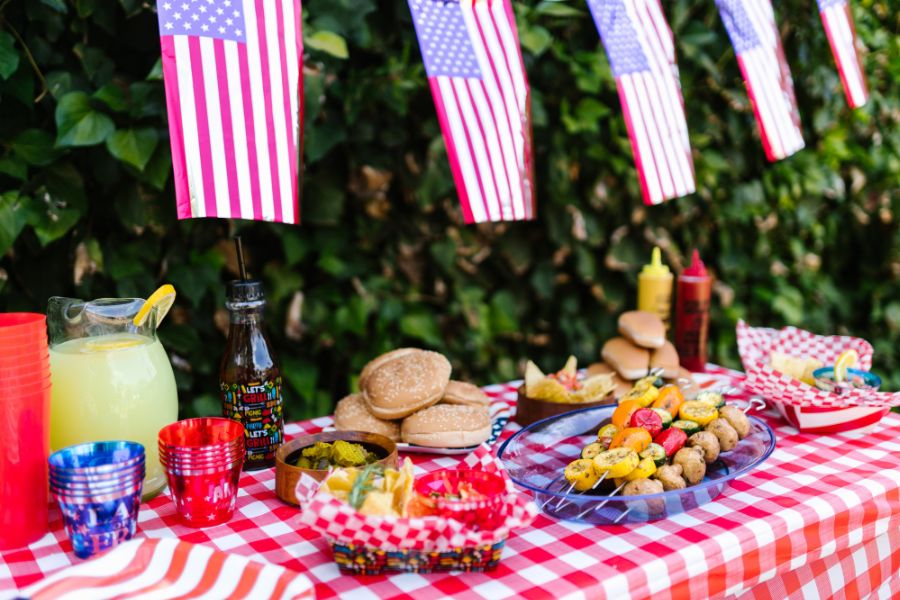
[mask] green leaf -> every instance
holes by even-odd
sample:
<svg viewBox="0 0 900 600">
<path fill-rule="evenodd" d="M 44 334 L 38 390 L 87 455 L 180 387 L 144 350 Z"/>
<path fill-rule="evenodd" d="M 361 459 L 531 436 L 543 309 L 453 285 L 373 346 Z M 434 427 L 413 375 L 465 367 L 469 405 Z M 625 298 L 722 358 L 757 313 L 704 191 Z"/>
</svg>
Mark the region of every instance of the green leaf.
<svg viewBox="0 0 900 600">
<path fill-rule="evenodd" d="M 522 28 L 520 38 L 522 46 L 533 55 L 540 56 L 550 45 L 553 39 L 552 34 L 545 28 L 538 26 L 530 26 Z"/>
<path fill-rule="evenodd" d="M 55 112 L 55 116 L 57 127 L 57 139 L 56 143 L 57 147 L 80 146 L 88 146 L 98 144 L 104 141 L 114 132 L 115 128 L 113 121 L 106 115 L 91 107 L 89 96 L 85 92 L 75 91 L 67 94 L 61 98 Z"/>
<path fill-rule="evenodd" d="M 26 223 L 24 211 L 21 208 L 22 200 L 16 191 L 9 191 L 0 195 L 0 256 L 2 256 L 13 244 Z"/>
<path fill-rule="evenodd" d="M 16 136 L 12 144 L 12 150 L 16 155 L 30 164 L 34 165 L 43 166 L 51 163 L 58 156 L 58 152 L 54 147 L 54 140 L 51 134 L 43 130 L 37 129 L 26 129 Z"/>
<path fill-rule="evenodd" d="M 68 9 L 64 1 L 65 0 L 41 0 L 41 3 L 61 13 L 66 14 L 68 11 Z"/>
<path fill-rule="evenodd" d="M 305 39 L 305 45 L 310 48 L 321 51 L 341 59 L 346 59 L 349 55 L 347 45 L 345 39 L 336 33 L 329 31 L 318 31 Z"/>
<path fill-rule="evenodd" d="M 15 40 L 13 36 L 4 31 L 0 31 L 0 78 L 7 79 L 16 71 L 19 63 L 19 55 L 15 48 Z"/>
<path fill-rule="evenodd" d="M 23 181 L 27 180 L 28 171 L 28 167 L 26 162 L 14 156 L 7 156 L 9 157 L 0 158 L 0 172 L 16 179 Z"/>
<path fill-rule="evenodd" d="M 441 344 L 441 335 L 433 312 L 425 310 L 418 310 L 404 315 L 401 319 L 400 324 L 400 329 L 402 333 L 410 337 L 418 339 L 432 346 L 437 346 Z"/>
<path fill-rule="evenodd" d="M 146 80 L 151 81 L 159 81 L 163 80 L 163 76 L 162 59 L 158 58 L 149 72 L 146 77 Z"/>
<path fill-rule="evenodd" d="M 117 112 L 124 112 L 128 107 L 128 101 L 124 89 L 119 85 L 113 82 L 106 84 L 94 93 L 93 97 L 107 105 L 111 109 Z"/>
<path fill-rule="evenodd" d="M 537 14 L 556 17 L 579 17 L 584 14 L 582 11 L 567 5 L 557 0 L 556 1 L 549 0 L 539 3 L 535 9 L 535 13 Z"/>
<path fill-rule="evenodd" d="M 107 148 L 114 157 L 143 171 L 154 151 L 158 142 L 158 134 L 154 128 L 143 128 L 137 129 L 129 128 L 116 130 L 106 141 Z"/>
</svg>

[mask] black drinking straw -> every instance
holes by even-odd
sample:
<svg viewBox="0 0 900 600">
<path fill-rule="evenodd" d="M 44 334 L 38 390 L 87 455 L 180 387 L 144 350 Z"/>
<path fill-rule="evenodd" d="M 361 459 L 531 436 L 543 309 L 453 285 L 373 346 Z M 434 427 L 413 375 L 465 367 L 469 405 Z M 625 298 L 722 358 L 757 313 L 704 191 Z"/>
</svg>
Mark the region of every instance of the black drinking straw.
<svg viewBox="0 0 900 600">
<path fill-rule="evenodd" d="M 236 236 L 234 239 L 235 243 L 238 263 L 239 267 L 240 275 L 242 281 L 246 281 L 248 279 L 247 276 L 243 253 L 242 248 L 242 242 L 240 236 Z"/>
</svg>

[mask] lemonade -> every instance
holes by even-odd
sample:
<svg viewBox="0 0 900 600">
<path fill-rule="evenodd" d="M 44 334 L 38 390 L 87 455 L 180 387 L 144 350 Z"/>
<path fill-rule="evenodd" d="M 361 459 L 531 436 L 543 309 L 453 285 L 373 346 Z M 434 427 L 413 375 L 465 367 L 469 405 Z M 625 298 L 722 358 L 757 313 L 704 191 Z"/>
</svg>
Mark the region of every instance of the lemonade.
<svg viewBox="0 0 900 600">
<path fill-rule="evenodd" d="M 157 338 L 131 333 L 114 333 L 105 335 L 73 339 L 52 346 L 50 350 L 52 381 L 51 418 L 51 446 L 54 451 L 78 443 L 109 440 L 130 440 L 143 444 L 146 452 L 146 476 L 144 484 L 144 498 L 154 495 L 164 487 L 166 478 L 158 459 L 157 434 L 162 427 L 177 420 L 177 392 L 174 378 L 167 354 Z"/>
</svg>

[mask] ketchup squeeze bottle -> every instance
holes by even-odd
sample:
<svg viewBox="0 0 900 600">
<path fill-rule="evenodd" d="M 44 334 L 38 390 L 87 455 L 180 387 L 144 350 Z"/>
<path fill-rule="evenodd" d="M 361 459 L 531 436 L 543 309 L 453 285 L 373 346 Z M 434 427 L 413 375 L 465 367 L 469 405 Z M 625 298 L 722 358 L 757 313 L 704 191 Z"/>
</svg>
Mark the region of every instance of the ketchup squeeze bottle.
<svg viewBox="0 0 900 600">
<path fill-rule="evenodd" d="M 712 279 L 709 275 L 699 255 L 698 251 L 694 249 L 691 264 L 678 277 L 676 301 L 675 345 L 678 352 L 681 365 L 688 370 L 695 372 L 704 372 L 707 358 L 708 329 Z"/>
</svg>

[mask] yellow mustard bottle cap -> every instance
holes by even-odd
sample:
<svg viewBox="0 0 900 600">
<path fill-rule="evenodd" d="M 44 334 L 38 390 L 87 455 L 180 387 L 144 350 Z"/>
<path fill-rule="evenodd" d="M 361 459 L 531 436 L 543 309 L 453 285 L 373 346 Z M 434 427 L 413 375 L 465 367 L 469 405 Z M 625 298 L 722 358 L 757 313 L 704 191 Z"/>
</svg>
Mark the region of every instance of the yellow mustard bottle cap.
<svg viewBox="0 0 900 600">
<path fill-rule="evenodd" d="M 643 266 L 641 273 L 642 275 L 657 276 L 665 276 L 670 275 L 670 270 L 668 266 L 662 263 L 661 256 L 661 252 L 659 247 L 654 247 L 651 257 L 651 262 Z"/>
</svg>

